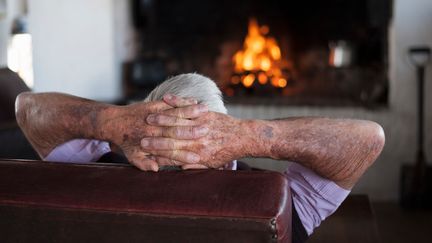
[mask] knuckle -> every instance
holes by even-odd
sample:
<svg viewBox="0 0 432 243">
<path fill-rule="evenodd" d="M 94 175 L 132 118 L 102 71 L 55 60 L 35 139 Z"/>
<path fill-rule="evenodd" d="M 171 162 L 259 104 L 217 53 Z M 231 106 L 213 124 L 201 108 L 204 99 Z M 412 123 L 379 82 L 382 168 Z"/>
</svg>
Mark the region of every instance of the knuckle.
<svg viewBox="0 0 432 243">
<path fill-rule="evenodd" d="M 184 130 L 179 128 L 176 128 L 175 131 L 175 135 L 178 139 L 179 138 L 183 137 L 184 133 Z"/>
<path fill-rule="evenodd" d="M 182 120 L 181 118 L 177 117 L 170 117 L 172 118 L 171 121 L 172 124 L 180 124 Z"/>
<path fill-rule="evenodd" d="M 170 125 L 174 123 L 175 123 L 176 119 L 175 121 L 175 117 L 169 116 L 164 116 L 163 119 L 163 123 L 166 124 Z"/>
<path fill-rule="evenodd" d="M 161 107 L 161 105 L 164 103 L 160 101 L 153 101 L 155 102 L 151 102 L 147 103 L 147 107 L 145 107 L 149 110 L 156 110 Z"/>
<path fill-rule="evenodd" d="M 192 136 L 195 138 L 201 137 L 207 134 L 208 132 L 208 128 L 205 126 L 197 126 L 193 127 L 193 132 Z"/>
<path fill-rule="evenodd" d="M 196 127 L 187 127 L 187 134 L 191 136 L 193 136 L 194 135 L 196 131 Z"/>
<path fill-rule="evenodd" d="M 184 118 L 185 116 L 184 111 L 183 110 L 179 110 L 178 113 L 177 117 L 180 118 Z"/>
<path fill-rule="evenodd" d="M 162 129 L 162 136 L 165 137 L 175 137 L 175 128 L 169 127 L 171 128 Z"/>
<path fill-rule="evenodd" d="M 170 149 L 171 148 L 175 149 L 176 147 L 176 143 L 173 141 L 167 141 L 166 143 L 166 147 Z"/>
<path fill-rule="evenodd" d="M 160 128 L 154 127 L 149 127 L 149 128 L 144 130 L 144 135 L 147 136 L 157 136 L 160 132 Z"/>
<path fill-rule="evenodd" d="M 200 131 L 200 127 L 192 127 L 191 130 L 191 134 L 189 134 L 193 137 L 195 137 L 199 135 Z"/>
</svg>

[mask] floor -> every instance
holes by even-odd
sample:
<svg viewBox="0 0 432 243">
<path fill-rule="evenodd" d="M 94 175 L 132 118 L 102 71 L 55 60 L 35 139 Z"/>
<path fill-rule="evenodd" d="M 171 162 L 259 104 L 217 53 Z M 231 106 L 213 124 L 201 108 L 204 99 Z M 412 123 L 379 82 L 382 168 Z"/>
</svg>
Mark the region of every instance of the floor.
<svg viewBox="0 0 432 243">
<path fill-rule="evenodd" d="M 372 207 L 375 213 L 377 222 L 378 230 L 382 243 L 392 242 L 393 243 L 411 243 L 432 242 L 432 210 L 424 211 L 416 210 L 418 211 L 405 211 L 400 208 L 397 203 L 372 203 Z"/>
</svg>

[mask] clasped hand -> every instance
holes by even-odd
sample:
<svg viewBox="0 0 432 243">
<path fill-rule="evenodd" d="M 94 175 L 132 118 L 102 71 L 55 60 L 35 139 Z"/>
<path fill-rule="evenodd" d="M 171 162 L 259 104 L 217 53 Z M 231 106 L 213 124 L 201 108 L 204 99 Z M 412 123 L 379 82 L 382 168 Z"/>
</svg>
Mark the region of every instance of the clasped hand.
<svg viewBox="0 0 432 243">
<path fill-rule="evenodd" d="M 130 162 L 141 170 L 146 170 L 158 171 L 160 166 L 180 166 L 184 169 L 220 168 L 227 163 L 242 157 L 241 134 L 241 124 L 240 120 L 221 113 L 209 112 L 206 105 L 198 104 L 196 100 L 189 98 L 182 98 L 169 94 L 164 96 L 163 101 L 155 101 L 147 103 L 137 103 L 126 107 L 127 111 L 121 117 L 121 128 L 127 128 L 125 132 L 114 131 L 119 135 L 115 144 L 121 148 Z M 138 116 L 141 120 L 144 114 L 145 122 L 136 122 Z"/>
</svg>

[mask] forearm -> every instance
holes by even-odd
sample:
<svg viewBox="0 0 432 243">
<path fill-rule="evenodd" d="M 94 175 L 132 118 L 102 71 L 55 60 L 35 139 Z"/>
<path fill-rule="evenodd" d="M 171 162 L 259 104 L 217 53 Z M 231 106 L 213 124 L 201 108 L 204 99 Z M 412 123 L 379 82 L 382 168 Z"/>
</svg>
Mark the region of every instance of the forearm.
<svg viewBox="0 0 432 243">
<path fill-rule="evenodd" d="M 265 121 L 261 120 L 244 121 L 246 127 L 251 130 L 246 134 L 255 134 L 248 138 L 251 145 L 247 150 L 249 156 L 258 157 L 268 157 L 276 159 L 282 159 L 299 163 L 311 169 L 320 175 L 334 181 L 339 185 L 345 188 L 351 188 L 364 172 L 375 160 L 382 150 L 384 143 L 384 134 L 382 129 L 377 123 L 366 121 L 342 119 L 312 118 L 292 118 L 290 119 Z"/>
<path fill-rule="evenodd" d="M 23 93 L 18 96 L 16 102 L 16 114 L 17 122 L 32 145 L 41 157 L 45 157 L 58 145 L 75 138 L 83 138 L 103 140 L 106 139 L 100 125 L 106 115 L 115 110 L 113 106 L 65 94 L 57 93 Z"/>
</svg>

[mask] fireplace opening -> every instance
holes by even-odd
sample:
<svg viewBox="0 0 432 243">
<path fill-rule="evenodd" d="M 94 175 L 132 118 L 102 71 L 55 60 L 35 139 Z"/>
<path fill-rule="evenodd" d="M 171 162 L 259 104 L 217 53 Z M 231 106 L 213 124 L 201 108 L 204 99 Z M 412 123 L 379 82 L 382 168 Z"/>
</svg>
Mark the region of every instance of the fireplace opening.
<svg viewBox="0 0 432 243">
<path fill-rule="evenodd" d="M 232 72 L 229 82 L 224 82 L 224 86 L 223 91 L 227 96 L 232 97 L 239 93 L 243 89 L 247 89 L 256 88 L 256 95 L 265 96 L 269 96 L 278 95 L 278 89 L 282 89 L 286 95 L 291 89 L 291 80 L 293 77 L 293 66 L 289 59 L 282 57 L 280 48 L 276 39 L 268 35 L 270 30 L 268 26 L 264 25 L 260 26 L 255 18 L 250 18 L 248 26 L 248 31 L 243 43 L 243 48 L 235 53 L 232 58 L 233 65 Z"/>
<path fill-rule="evenodd" d="M 219 0 L 200 1 L 196 0 L 133 0 L 132 9 L 133 22 L 138 35 L 137 41 L 139 48 L 136 60 L 125 65 L 127 96 L 143 96 L 167 76 L 188 72 L 198 72 L 215 80 L 223 92 L 228 102 L 235 103 L 268 104 L 381 106 L 387 104 L 388 79 L 388 28 L 391 17 L 392 0 L 359 0 L 353 1 L 335 0 L 303 1 L 255 0 L 241 0 L 237 1 Z"/>
</svg>

